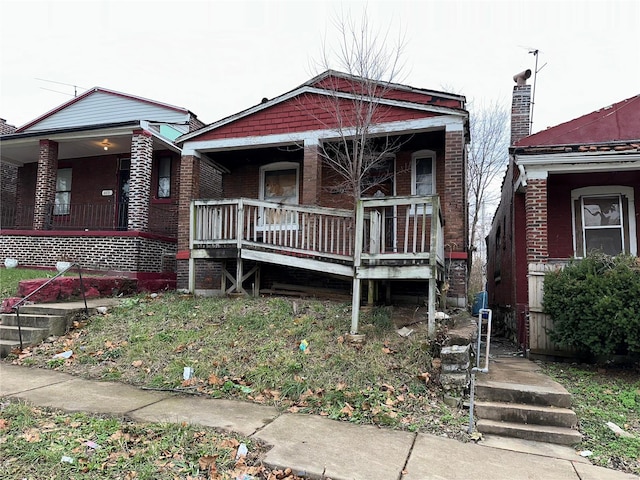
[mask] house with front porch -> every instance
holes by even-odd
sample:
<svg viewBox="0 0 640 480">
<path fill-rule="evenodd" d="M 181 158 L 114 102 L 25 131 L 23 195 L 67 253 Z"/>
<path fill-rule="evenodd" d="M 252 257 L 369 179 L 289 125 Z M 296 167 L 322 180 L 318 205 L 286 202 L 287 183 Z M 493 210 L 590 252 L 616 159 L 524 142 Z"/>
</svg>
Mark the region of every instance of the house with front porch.
<svg viewBox="0 0 640 480">
<path fill-rule="evenodd" d="M 0 258 L 16 258 L 22 266 L 51 268 L 60 260 L 78 262 L 85 268 L 112 272 L 136 278 L 175 280 L 175 256 L 177 249 L 178 199 L 181 150 L 174 141 L 178 137 L 204 125 L 187 109 L 132 95 L 97 87 L 91 89 L 15 130 L 0 136 L 0 161 L 11 168 L 15 184 L 10 195 L 4 195 L 0 213 Z M 210 184 L 215 182 L 216 172 L 212 169 Z M 204 192 L 208 195 L 220 193 L 212 190 Z"/>
<path fill-rule="evenodd" d="M 357 312 L 362 297 L 388 301 L 409 295 L 429 304 L 431 321 L 434 317 L 437 292 L 452 305 L 465 306 L 467 295 L 467 241 L 466 146 L 469 140 L 468 117 L 463 96 L 397 84 L 384 83 L 329 70 L 286 93 L 177 138 L 177 143 L 182 149 L 177 264 L 178 286 L 194 293 L 260 292 L 260 288 L 280 282 L 304 284 L 308 287 L 337 287 L 353 293 L 353 312 Z M 366 113 L 372 115 L 365 133 L 371 141 L 371 155 L 383 155 L 366 178 L 377 177 L 355 202 L 340 180 L 331 153 L 353 146 L 359 120 Z M 221 195 L 205 197 L 199 194 L 211 178 L 197 174 L 203 162 L 212 163 L 222 176 Z"/>
<path fill-rule="evenodd" d="M 495 215 L 487 242 L 488 261 L 487 270 L 488 298 L 496 319 L 513 339 L 533 356 L 565 354 L 548 338 L 547 331 L 554 322 L 543 312 L 542 297 L 545 270 L 563 267 L 571 258 L 581 258 L 593 251 L 614 255 L 623 253 L 637 256 L 640 234 L 640 94 L 529 136 L 531 85 L 516 85 L 514 89 L 512 112 L 512 136 L 509 166 L 503 183 L 501 202 Z"/>
</svg>

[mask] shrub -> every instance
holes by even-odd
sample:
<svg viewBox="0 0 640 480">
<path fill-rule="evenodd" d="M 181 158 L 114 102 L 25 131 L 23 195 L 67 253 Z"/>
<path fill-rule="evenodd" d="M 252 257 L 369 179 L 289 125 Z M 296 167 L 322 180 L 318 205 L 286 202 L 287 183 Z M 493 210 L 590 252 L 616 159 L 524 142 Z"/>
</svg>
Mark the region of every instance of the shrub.
<svg viewBox="0 0 640 480">
<path fill-rule="evenodd" d="M 545 312 L 553 318 L 553 329 L 549 332 L 552 340 L 560 345 L 596 355 L 629 354 L 640 354 L 640 264 L 636 258 L 624 255 L 613 257 L 601 254 L 593 254 L 581 260 L 575 260 L 562 270 L 548 272 L 545 276 L 543 301 Z"/>
</svg>

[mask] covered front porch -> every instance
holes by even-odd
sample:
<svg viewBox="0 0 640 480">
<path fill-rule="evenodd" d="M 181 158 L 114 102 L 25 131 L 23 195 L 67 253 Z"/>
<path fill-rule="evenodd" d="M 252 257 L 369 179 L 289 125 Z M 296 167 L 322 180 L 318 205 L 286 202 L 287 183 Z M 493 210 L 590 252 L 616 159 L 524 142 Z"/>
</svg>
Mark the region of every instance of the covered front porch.
<svg viewBox="0 0 640 480">
<path fill-rule="evenodd" d="M 352 333 L 357 333 L 362 281 L 367 281 L 371 292 L 377 280 L 419 280 L 428 282 L 429 327 L 432 333 L 435 325 L 437 282 L 444 280 L 444 233 L 439 196 L 432 195 L 377 198 L 364 198 L 359 201 L 355 211 L 333 208 L 303 205 L 293 205 L 242 198 L 223 200 L 196 200 L 191 203 L 189 250 L 189 291 L 196 291 L 196 260 L 203 259 L 220 262 L 222 266 L 220 292 L 225 293 L 247 293 L 242 283 L 252 275 L 256 293 L 259 289 L 261 264 L 285 265 L 294 268 L 337 276 L 352 281 Z M 230 273 L 225 266 L 232 259 L 236 270 Z M 253 266 L 245 271 L 245 265 L 248 261 Z"/>
</svg>

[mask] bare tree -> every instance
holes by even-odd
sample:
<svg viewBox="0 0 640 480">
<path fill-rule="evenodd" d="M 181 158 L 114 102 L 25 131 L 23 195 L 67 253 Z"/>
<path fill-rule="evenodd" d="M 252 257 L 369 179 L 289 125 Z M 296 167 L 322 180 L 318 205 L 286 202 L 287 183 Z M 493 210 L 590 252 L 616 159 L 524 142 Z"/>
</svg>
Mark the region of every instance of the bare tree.
<svg viewBox="0 0 640 480">
<path fill-rule="evenodd" d="M 469 148 L 468 163 L 467 185 L 469 197 L 470 246 L 475 249 L 478 242 L 484 241 L 480 236 L 479 228 L 485 219 L 483 212 L 487 209 L 492 210 L 499 198 L 500 190 L 500 180 L 508 161 L 508 148 L 509 144 L 507 127 L 509 118 L 508 110 L 498 102 L 494 101 L 486 105 L 480 105 L 478 109 L 471 108 L 472 112 L 470 116 L 471 143 Z"/>
<path fill-rule="evenodd" d="M 324 115 L 314 115 L 328 129 L 335 130 L 335 138 L 331 141 L 324 141 L 319 147 L 319 153 L 323 160 L 336 174 L 337 180 L 331 187 L 352 198 L 354 203 L 368 190 L 390 179 L 394 172 L 380 175 L 392 154 L 400 148 L 399 139 L 375 133 L 375 125 L 384 121 L 389 109 L 380 102 L 398 79 L 402 70 L 401 59 L 404 47 L 404 39 L 400 36 L 396 42 L 391 41 L 388 29 L 383 33 L 372 30 L 365 10 L 358 22 L 348 14 L 334 20 L 337 44 L 332 50 L 324 43 L 320 60 L 315 67 L 323 71 L 337 70 L 346 74 L 328 75 L 320 85 L 326 92 L 325 101 L 319 103 Z"/>
</svg>

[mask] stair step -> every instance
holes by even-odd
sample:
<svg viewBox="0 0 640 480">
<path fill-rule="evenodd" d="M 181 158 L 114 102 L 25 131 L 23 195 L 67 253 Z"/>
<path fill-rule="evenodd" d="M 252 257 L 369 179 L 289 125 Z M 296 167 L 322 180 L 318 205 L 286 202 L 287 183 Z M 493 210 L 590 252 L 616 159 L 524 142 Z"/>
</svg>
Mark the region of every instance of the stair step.
<svg viewBox="0 0 640 480">
<path fill-rule="evenodd" d="M 58 336 L 66 334 L 67 324 L 67 320 L 65 316 L 61 315 L 52 315 L 32 314 L 20 313 L 20 324 L 24 327 L 48 328 L 49 334 Z M 8 326 L 17 326 L 17 314 L 2 314 L 0 317 L 0 324 Z"/>
<path fill-rule="evenodd" d="M 8 356 L 11 352 L 13 350 L 17 348 L 19 348 L 20 344 L 19 341 L 9 340 L 0 339 L 0 358 L 4 358 Z"/>
<path fill-rule="evenodd" d="M 570 428 L 529 424 L 529 425 L 507 422 L 503 422 L 492 420 L 482 419 L 477 421 L 476 426 L 478 431 L 482 433 L 511 437 L 542 442 L 554 443 L 564 445 L 573 445 L 579 443 L 582 438 L 581 434 L 576 430 Z"/>
<path fill-rule="evenodd" d="M 559 407 L 549 406 L 531 405 L 485 401 L 477 401 L 474 406 L 477 417 L 483 419 L 515 423 L 543 425 L 571 428 L 577 426 L 577 415 L 570 409 Z"/>
<path fill-rule="evenodd" d="M 570 408 L 571 404 L 571 395 L 559 383 L 552 386 L 546 385 L 532 385 L 516 383 L 489 381 L 485 380 L 476 384 L 475 394 L 477 399 L 492 402 L 500 402 L 546 406 L 553 406 L 563 408 Z"/>
<path fill-rule="evenodd" d="M 51 304 L 49 305 L 43 304 L 25 305 L 20 308 L 21 317 L 23 314 L 50 315 L 64 315 L 70 317 L 77 314 L 85 314 L 84 306 L 80 306 L 71 308 L 63 303 L 59 304 Z M 96 308 L 88 307 L 89 315 L 92 315 L 96 313 Z"/>
<path fill-rule="evenodd" d="M 49 328 L 28 327 L 24 326 L 21 329 L 23 344 L 37 344 L 49 336 Z M 0 325 L 0 339 L 4 340 L 19 341 L 20 336 L 20 332 L 17 326 Z"/>
</svg>

